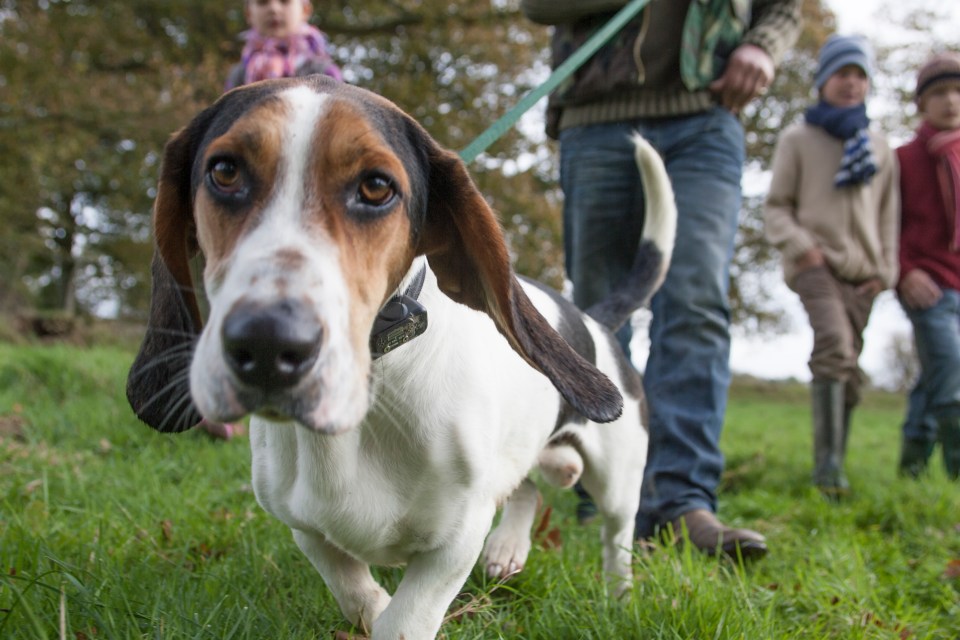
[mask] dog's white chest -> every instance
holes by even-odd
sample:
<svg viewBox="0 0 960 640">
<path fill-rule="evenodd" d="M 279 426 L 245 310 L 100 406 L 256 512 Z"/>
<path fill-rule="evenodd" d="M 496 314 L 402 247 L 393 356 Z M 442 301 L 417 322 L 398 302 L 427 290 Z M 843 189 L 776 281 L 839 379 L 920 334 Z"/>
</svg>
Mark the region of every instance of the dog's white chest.
<svg viewBox="0 0 960 640">
<path fill-rule="evenodd" d="M 254 418 L 251 424 L 254 491 L 263 508 L 293 529 L 320 533 L 329 541 L 352 555 L 372 564 L 395 565 L 404 563 L 412 554 L 438 547 L 456 535 L 462 509 L 469 508 L 466 498 L 473 475 L 468 469 L 453 470 L 447 465 L 436 465 L 436 458 L 449 455 L 425 446 L 416 451 L 382 438 L 354 432 L 331 437 L 312 433 L 298 426 L 270 424 Z M 423 458 L 422 464 L 410 463 L 419 456 Z"/>
</svg>

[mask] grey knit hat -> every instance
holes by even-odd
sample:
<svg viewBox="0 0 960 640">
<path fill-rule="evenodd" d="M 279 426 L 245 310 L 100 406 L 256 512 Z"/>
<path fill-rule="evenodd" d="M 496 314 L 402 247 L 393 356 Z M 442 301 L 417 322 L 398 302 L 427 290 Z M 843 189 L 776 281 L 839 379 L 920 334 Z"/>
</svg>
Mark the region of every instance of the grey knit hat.
<svg viewBox="0 0 960 640">
<path fill-rule="evenodd" d="M 919 99 L 923 92 L 937 82 L 950 79 L 955 80 L 960 80 L 960 54 L 949 52 L 945 52 L 934 55 L 923 65 L 918 73 L 915 94 L 915 99 Z"/>
<path fill-rule="evenodd" d="M 818 66 L 814 79 L 815 86 L 819 91 L 830 77 L 844 66 L 852 64 L 861 67 L 869 78 L 874 72 L 874 59 L 872 47 L 864 37 L 859 35 L 843 36 L 835 34 L 829 37 L 819 52 Z"/>
</svg>

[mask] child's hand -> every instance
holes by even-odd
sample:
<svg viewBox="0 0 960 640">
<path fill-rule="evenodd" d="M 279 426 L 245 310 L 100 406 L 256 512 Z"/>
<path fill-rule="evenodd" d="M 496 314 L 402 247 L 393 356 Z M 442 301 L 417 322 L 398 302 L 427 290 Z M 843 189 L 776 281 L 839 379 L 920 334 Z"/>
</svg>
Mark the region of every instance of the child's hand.
<svg viewBox="0 0 960 640">
<path fill-rule="evenodd" d="M 927 273 L 919 269 L 913 269 L 902 278 L 898 288 L 900 298 L 906 306 L 916 309 L 927 309 L 935 305 L 943 295 L 940 288 Z"/>
<path fill-rule="evenodd" d="M 858 285 L 855 292 L 860 296 L 874 298 L 882 292 L 885 288 L 882 281 L 878 278 L 871 278 Z"/>
<path fill-rule="evenodd" d="M 795 260 L 795 265 L 798 272 L 824 265 L 825 261 L 821 250 L 817 247 L 813 247 L 798 256 Z"/>
</svg>

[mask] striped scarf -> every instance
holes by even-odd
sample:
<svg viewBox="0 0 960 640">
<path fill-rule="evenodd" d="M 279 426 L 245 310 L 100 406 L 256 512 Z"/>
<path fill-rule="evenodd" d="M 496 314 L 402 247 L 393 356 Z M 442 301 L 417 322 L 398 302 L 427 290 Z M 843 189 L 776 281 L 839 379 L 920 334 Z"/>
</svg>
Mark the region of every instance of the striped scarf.
<svg viewBox="0 0 960 640">
<path fill-rule="evenodd" d="M 252 30 L 245 32 L 240 36 L 246 40 L 241 61 L 245 69 L 244 84 L 270 78 L 292 77 L 303 64 L 310 61 L 316 62 L 324 74 L 342 81 L 342 73 L 328 53 L 324 34 L 311 25 L 304 24 L 299 33 L 283 39 L 264 37 Z"/>
<path fill-rule="evenodd" d="M 837 188 L 868 183 L 877 170 L 868 131 L 870 121 L 866 113 L 866 108 L 864 104 L 851 107 L 835 107 L 822 101 L 806 111 L 805 118 L 809 124 L 821 127 L 830 135 L 843 142 L 843 154 L 839 169 L 834 178 L 834 184 Z"/>
<path fill-rule="evenodd" d="M 951 251 L 960 251 L 960 130 L 937 130 L 925 122 L 920 126 L 919 135 L 926 143 L 927 150 L 937 161 L 937 177 L 951 231 L 950 244 Z"/>
</svg>

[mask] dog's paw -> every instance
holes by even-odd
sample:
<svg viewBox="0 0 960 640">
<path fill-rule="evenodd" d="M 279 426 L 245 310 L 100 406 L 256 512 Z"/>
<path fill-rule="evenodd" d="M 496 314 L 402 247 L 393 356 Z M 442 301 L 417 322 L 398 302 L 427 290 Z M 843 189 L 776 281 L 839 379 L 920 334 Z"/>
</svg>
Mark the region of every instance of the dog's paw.
<svg viewBox="0 0 960 640">
<path fill-rule="evenodd" d="M 358 595 L 346 602 L 341 602 L 341 609 L 347 619 L 364 633 L 368 634 L 373 627 L 373 624 L 390 603 L 392 597 L 379 585 L 375 588 Z"/>
<path fill-rule="evenodd" d="M 579 452 L 572 446 L 565 444 L 549 445 L 539 453 L 538 464 L 544 477 L 550 484 L 562 488 L 572 487 L 579 479 L 583 470 L 583 460 Z"/>
<path fill-rule="evenodd" d="M 498 527 L 488 538 L 482 557 L 487 575 L 492 578 L 505 579 L 520 572 L 524 567 L 531 547 L 531 543 L 528 532 L 509 531 L 502 527 Z"/>
</svg>

